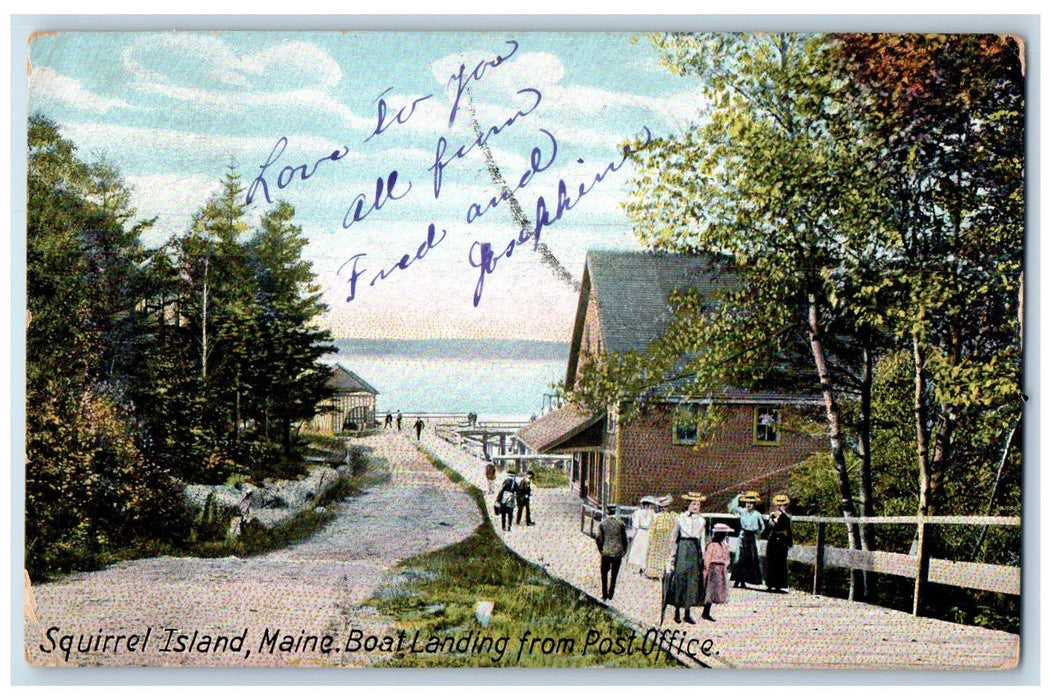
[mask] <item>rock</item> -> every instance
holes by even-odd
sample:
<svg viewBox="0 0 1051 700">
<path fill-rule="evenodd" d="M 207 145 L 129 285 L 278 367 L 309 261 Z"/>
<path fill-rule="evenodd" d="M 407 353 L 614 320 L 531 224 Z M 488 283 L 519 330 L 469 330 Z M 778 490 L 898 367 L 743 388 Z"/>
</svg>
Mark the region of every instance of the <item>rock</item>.
<svg viewBox="0 0 1051 700">
<path fill-rule="evenodd" d="M 475 610 L 475 615 L 476 619 L 482 627 L 487 627 L 491 621 L 494 608 L 494 602 L 490 601 L 478 601 Z"/>
<path fill-rule="evenodd" d="M 317 514 L 323 514 L 327 512 L 326 508 L 322 506 L 317 506 L 319 507 L 315 507 L 314 512 Z"/>
<path fill-rule="evenodd" d="M 444 615 L 446 608 L 445 604 L 435 604 L 427 606 L 424 610 L 424 612 L 435 616 L 440 616 Z"/>
</svg>

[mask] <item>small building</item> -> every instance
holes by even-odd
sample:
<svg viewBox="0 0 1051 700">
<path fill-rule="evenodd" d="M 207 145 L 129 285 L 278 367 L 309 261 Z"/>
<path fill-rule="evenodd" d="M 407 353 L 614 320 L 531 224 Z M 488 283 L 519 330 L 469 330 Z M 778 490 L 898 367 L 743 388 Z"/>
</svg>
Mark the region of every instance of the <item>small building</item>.
<svg viewBox="0 0 1051 700">
<path fill-rule="evenodd" d="M 789 414 L 819 417 L 820 399 L 816 397 L 730 390 L 716 396 L 694 397 L 687 394 L 688 381 L 679 392 L 674 386 L 659 387 L 646 409 L 624 424 L 620 421 L 621 406 L 595 413 L 568 404 L 523 427 L 515 437 L 532 452 L 572 454 L 571 485 L 586 502 L 603 507 L 610 504 L 633 505 L 645 494 L 679 494 L 698 490 L 707 494 L 716 508 L 740 491 L 757 490 L 766 497 L 787 486 L 790 471 L 805 458 L 828 448 L 819 437 L 785 428 Z M 668 298 L 675 289 L 693 289 L 709 295 L 728 282 L 718 264 L 701 258 L 666 254 L 592 251 L 587 256 L 567 367 L 565 386 L 572 387 L 585 360 L 609 353 L 642 352 L 660 335 L 672 319 Z M 698 423 L 689 418 L 716 407 L 722 417 L 713 434 L 701 436 Z"/>
<path fill-rule="evenodd" d="M 333 390 L 332 398 L 321 403 L 310 425 L 313 430 L 335 434 L 345 430 L 359 430 L 374 426 L 376 422 L 375 414 L 376 398 L 379 392 L 358 375 L 340 364 L 335 364 L 332 369 L 332 374 L 327 383 L 328 387 Z"/>
</svg>

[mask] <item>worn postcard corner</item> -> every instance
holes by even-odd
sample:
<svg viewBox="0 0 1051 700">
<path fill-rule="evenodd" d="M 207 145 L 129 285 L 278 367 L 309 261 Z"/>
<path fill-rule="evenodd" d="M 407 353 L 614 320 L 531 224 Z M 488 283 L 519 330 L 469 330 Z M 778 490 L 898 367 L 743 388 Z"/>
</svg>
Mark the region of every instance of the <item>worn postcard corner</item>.
<svg viewBox="0 0 1051 700">
<path fill-rule="evenodd" d="M 509 667 L 691 669 L 1005 670 L 1017 666 L 1020 643 L 1025 66 L 1022 44 L 1007 34 L 192 32 L 72 32 L 37 32 L 29 43 L 24 640 L 26 662 L 39 667 Z"/>
</svg>

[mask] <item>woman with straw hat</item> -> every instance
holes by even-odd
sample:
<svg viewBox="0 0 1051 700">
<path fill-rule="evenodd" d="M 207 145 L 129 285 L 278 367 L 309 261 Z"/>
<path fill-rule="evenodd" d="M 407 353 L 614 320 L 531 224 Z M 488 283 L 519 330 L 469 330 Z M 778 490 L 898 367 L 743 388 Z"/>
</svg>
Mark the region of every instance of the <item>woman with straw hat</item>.
<svg viewBox="0 0 1051 700">
<path fill-rule="evenodd" d="M 673 503 L 672 495 L 668 494 L 656 498 L 656 515 L 649 530 L 649 543 L 644 571 L 645 577 L 653 579 L 661 579 L 665 572 L 665 564 L 673 554 L 675 546 L 674 537 L 676 526 L 676 515 L 666 509 Z"/>
<path fill-rule="evenodd" d="M 762 577 L 760 572 L 757 539 L 765 528 L 765 517 L 755 508 L 760 501 L 758 492 L 750 491 L 734 497 L 729 505 L 729 512 L 739 516 L 740 524 L 740 537 L 737 559 L 733 567 L 732 578 L 735 588 L 747 588 L 747 584 L 762 584 Z"/>
<path fill-rule="evenodd" d="M 669 573 L 664 605 L 675 605 L 674 621 L 678 623 L 684 619 L 686 623 L 694 624 L 690 611 L 691 607 L 701 604 L 704 600 L 703 579 L 703 559 L 705 532 L 705 520 L 701 515 L 701 503 L 708 499 L 702 494 L 690 491 L 682 497 L 688 502 L 688 509 L 676 518 L 675 543 L 676 547 L 674 556 L 668 565 Z M 685 618 L 680 618 L 680 608 L 685 608 Z"/>
<path fill-rule="evenodd" d="M 783 593 L 787 585 L 787 559 L 788 551 L 792 546 L 792 539 L 791 522 L 787 510 L 790 500 L 786 494 L 778 494 L 773 497 L 772 502 L 773 509 L 768 518 L 771 524 L 771 532 L 767 546 L 766 559 L 766 585 L 768 591 Z"/>
</svg>

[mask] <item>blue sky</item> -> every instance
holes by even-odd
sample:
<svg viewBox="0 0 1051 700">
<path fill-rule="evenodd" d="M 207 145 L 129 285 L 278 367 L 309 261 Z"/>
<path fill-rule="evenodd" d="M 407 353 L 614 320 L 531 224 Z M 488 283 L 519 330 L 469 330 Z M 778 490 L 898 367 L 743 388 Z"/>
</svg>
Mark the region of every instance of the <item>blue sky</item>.
<svg viewBox="0 0 1051 700">
<path fill-rule="evenodd" d="M 133 188 L 139 216 L 159 218 L 144 242 L 154 246 L 183 231 L 232 163 L 248 187 L 258 176 L 272 196 L 291 202 L 310 244 L 307 250 L 330 308 L 326 321 L 339 337 L 499 337 L 568 340 L 577 294 L 557 277 L 528 243 L 496 263 L 475 306 L 482 243 L 499 253 L 519 233 L 507 201 L 484 205 L 501 191 L 477 144 L 462 159 L 450 156 L 477 140 L 473 119 L 483 134 L 498 127 L 486 140 L 493 163 L 532 222 L 541 196 L 554 216 L 560 180 L 575 204 L 540 234 L 559 263 L 579 280 L 587 249 L 638 247 L 621 205 L 628 191 L 629 164 L 595 184 L 595 177 L 622 160 L 620 145 L 648 127 L 655 136 L 679 131 L 698 116 L 704 103 L 696 80 L 676 77 L 660 65 L 647 39 L 608 33 L 78 32 L 39 36 L 30 45 L 29 110 L 54 118 L 86 159 L 105 159 L 118 167 Z M 435 197 L 434 163 L 441 138 L 446 150 L 440 193 Z M 248 211 L 257 218 L 267 206 L 260 183 Z M 386 106 L 388 127 L 376 134 L 380 101 Z M 378 179 L 384 184 L 380 207 L 372 210 Z M 354 222 L 354 202 L 367 214 Z M 355 259 L 359 273 L 349 302 Z M 576 201 L 581 184 L 589 191 Z"/>
</svg>

